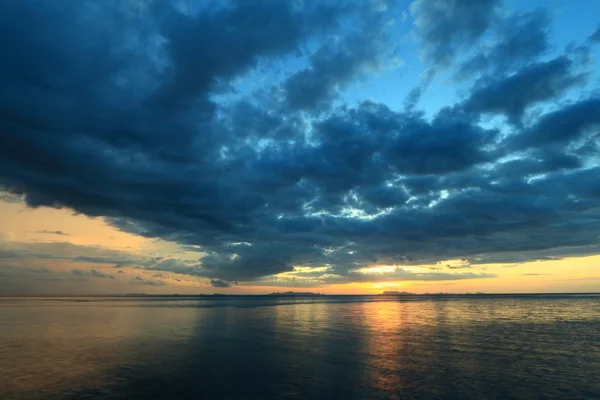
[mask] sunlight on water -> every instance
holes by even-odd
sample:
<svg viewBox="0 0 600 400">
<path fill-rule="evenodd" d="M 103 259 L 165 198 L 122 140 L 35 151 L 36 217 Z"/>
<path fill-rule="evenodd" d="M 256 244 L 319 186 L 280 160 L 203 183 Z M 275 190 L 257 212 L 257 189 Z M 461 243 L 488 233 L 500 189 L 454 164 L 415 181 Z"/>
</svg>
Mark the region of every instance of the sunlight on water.
<svg viewBox="0 0 600 400">
<path fill-rule="evenodd" d="M 0 399 L 162 398 L 301 399 L 379 399 L 436 398 L 459 399 L 507 398 L 522 399 L 563 398 L 600 399 L 600 297 L 547 298 L 509 298 L 399 299 L 379 297 L 330 297 L 315 299 L 239 298 L 230 299 L 99 298 L 81 299 L 0 299 Z"/>
</svg>

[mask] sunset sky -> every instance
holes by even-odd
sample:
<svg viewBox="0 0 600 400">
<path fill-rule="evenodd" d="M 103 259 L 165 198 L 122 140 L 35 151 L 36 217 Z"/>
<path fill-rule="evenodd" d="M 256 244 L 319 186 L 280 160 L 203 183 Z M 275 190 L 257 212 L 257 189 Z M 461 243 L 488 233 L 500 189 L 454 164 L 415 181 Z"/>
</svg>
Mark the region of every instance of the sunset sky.
<svg viewBox="0 0 600 400">
<path fill-rule="evenodd" d="M 379 293 L 386 290 L 418 292 L 600 292 L 600 4 L 597 0 L 552 0 L 278 1 L 222 1 L 0 1 L 0 86 L 0 294 L 259 293 L 294 290 L 338 294 Z"/>
</svg>

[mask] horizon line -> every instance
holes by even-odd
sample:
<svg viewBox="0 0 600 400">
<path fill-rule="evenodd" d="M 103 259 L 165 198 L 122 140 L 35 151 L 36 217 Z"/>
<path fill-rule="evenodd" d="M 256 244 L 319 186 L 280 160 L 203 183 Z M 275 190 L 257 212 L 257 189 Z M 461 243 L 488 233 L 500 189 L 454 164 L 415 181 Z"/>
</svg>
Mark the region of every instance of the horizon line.
<svg viewBox="0 0 600 400">
<path fill-rule="evenodd" d="M 455 293 L 448 292 L 430 293 L 409 293 L 387 294 L 379 293 L 375 294 L 371 293 L 367 294 L 332 294 L 316 293 L 298 292 L 294 294 L 276 293 L 252 294 L 203 293 L 193 294 L 186 294 L 172 293 L 168 294 L 138 293 L 114 294 L 0 294 L 0 298 L 15 297 L 142 297 L 146 296 L 157 297 L 255 297 L 338 297 L 348 296 L 393 297 L 418 296 L 471 296 L 475 297 L 480 296 L 542 296 L 581 295 L 600 295 L 600 292 L 536 292 L 502 293 L 471 292 Z"/>
</svg>

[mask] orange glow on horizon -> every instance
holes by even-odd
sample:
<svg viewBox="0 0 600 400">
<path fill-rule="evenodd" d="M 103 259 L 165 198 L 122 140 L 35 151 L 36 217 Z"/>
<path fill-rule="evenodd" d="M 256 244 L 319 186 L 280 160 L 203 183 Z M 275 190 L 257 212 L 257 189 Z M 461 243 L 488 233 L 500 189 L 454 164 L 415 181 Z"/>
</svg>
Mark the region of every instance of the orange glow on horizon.
<svg viewBox="0 0 600 400">
<path fill-rule="evenodd" d="M 317 267 L 296 266 L 293 271 L 280 274 L 281 286 L 272 281 L 240 282 L 239 286 L 216 288 L 210 286 L 208 278 L 201 278 L 164 271 L 147 271 L 125 267 L 119 272 L 110 264 L 77 262 L 59 258 L 28 258 L 23 261 L 11 260 L 7 266 L 26 270 L 47 268 L 58 274 L 53 281 L 51 276 L 37 275 L 33 278 L 22 278 L 24 282 L 54 292 L 73 289 L 72 291 L 91 290 L 95 292 L 114 293 L 130 292 L 198 294 L 204 293 L 263 294 L 291 291 L 302 292 L 316 292 L 328 294 L 378 294 L 386 290 L 394 290 L 421 293 L 447 292 L 451 293 L 482 292 L 487 293 L 600 292 L 600 277 L 597 266 L 600 262 L 600 256 L 584 256 L 555 260 L 535 261 L 518 264 L 494 264 L 469 266 L 459 272 L 463 274 L 492 274 L 496 277 L 460 279 L 433 280 L 432 267 L 427 265 L 417 266 L 373 265 L 357 270 L 365 275 L 362 279 L 370 278 L 371 282 L 358 282 L 338 284 L 322 284 L 329 280 L 334 283 L 340 276 L 328 274 L 329 266 Z M 91 218 L 63 209 L 40 208 L 32 209 L 23 204 L 0 201 L 0 219 L 3 223 L 0 238 L 13 247 L 23 244 L 46 246 L 55 242 L 108 250 L 114 250 L 150 257 L 159 255 L 181 259 L 198 260 L 202 255 L 197 252 L 182 252 L 175 243 L 154 240 L 120 231 L 109 225 L 100 218 Z M 97 279 L 84 283 L 57 282 L 56 277 L 70 273 L 74 269 L 90 270 L 95 269 L 107 274 L 119 274 L 110 279 Z M 393 274 L 398 268 L 415 273 L 417 278 L 424 277 L 430 279 L 398 281 L 386 281 L 386 274 Z M 155 287 L 130 287 L 131 280 L 138 276 L 148 279 L 162 279 L 166 285 Z M 443 264 L 433 266 L 437 272 L 447 275 L 455 272 Z M 295 287 L 293 279 L 304 282 Z"/>
</svg>

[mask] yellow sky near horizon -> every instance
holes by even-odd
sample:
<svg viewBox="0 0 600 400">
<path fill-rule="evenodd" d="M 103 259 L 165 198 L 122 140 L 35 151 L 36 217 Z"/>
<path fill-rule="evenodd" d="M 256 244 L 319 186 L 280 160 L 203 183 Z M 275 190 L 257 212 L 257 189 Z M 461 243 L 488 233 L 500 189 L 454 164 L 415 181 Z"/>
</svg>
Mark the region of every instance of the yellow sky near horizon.
<svg viewBox="0 0 600 400">
<path fill-rule="evenodd" d="M 331 294 L 375 294 L 387 290 L 408 291 L 417 293 L 434 292 L 451 292 L 455 293 L 474 292 L 507 293 L 540 292 L 585 292 L 600 291 L 600 255 L 593 256 L 541 261 L 507 265 L 496 264 L 475 266 L 467 271 L 497 274 L 493 278 L 434 281 L 360 282 L 307 287 L 278 286 L 276 282 L 245 282 L 230 288 L 216 288 L 209 285 L 207 279 L 159 271 L 149 271 L 127 267 L 119 268 L 122 272 L 117 272 L 113 265 L 57 259 L 43 259 L 29 258 L 19 261 L 24 270 L 46 268 L 54 272 L 53 277 L 20 276 L 22 283 L 32 291 L 87 293 L 128 293 L 135 292 L 158 293 L 236 293 L 259 294 L 280 291 L 310 291 Z M 5 243 L 2 247 L 8 248 L 6 244 L 64 243 L 149 256 L 198 257 L 198 253 L 182 253 L 177 244 L 145 238 L 117 230 L 100 218 L 91 218 L 63 209 L 40 208 L 32 209 L 21 203 L 11 203 L 0 200 L 0 241 Z M 115 275 L 109 279 L 88 276 L 86 280 L 71 273 L 75 269 L 85 271 L 95 270 L 106 275 Z M 405 266 L 414 272 L 428 272 L 426 267 Z M 163 287 L 135 283 L 164 281 Z M 385 273 L 386 269 L 379 267 L 380 272 Z M 69 277 L 59 281 L 58 276 Z M 50 233 L 59 231 L 65 234 Z M 286 273 L 281 276 L 294 276 Z"/>
<path fill-rule="evenodd" d="M 29 208 L 21 203 L 10 203 L 0 200 L 0 221 L 2 221 L 2 230 L 13 235 L 12 240 L 23 242 L 42 240 L 65 240 L 77 245 L 93 245 L 104 246 L 119 249 L 139 250 L 145 248 L 151 247 L 152 240 L 120 231 L 110 226 L 100 218 L 92 218 L 64 209 L 42 208 Z M 41 231 L 61 231 L 67 235 L 44 233 Z"/>
</svg>

